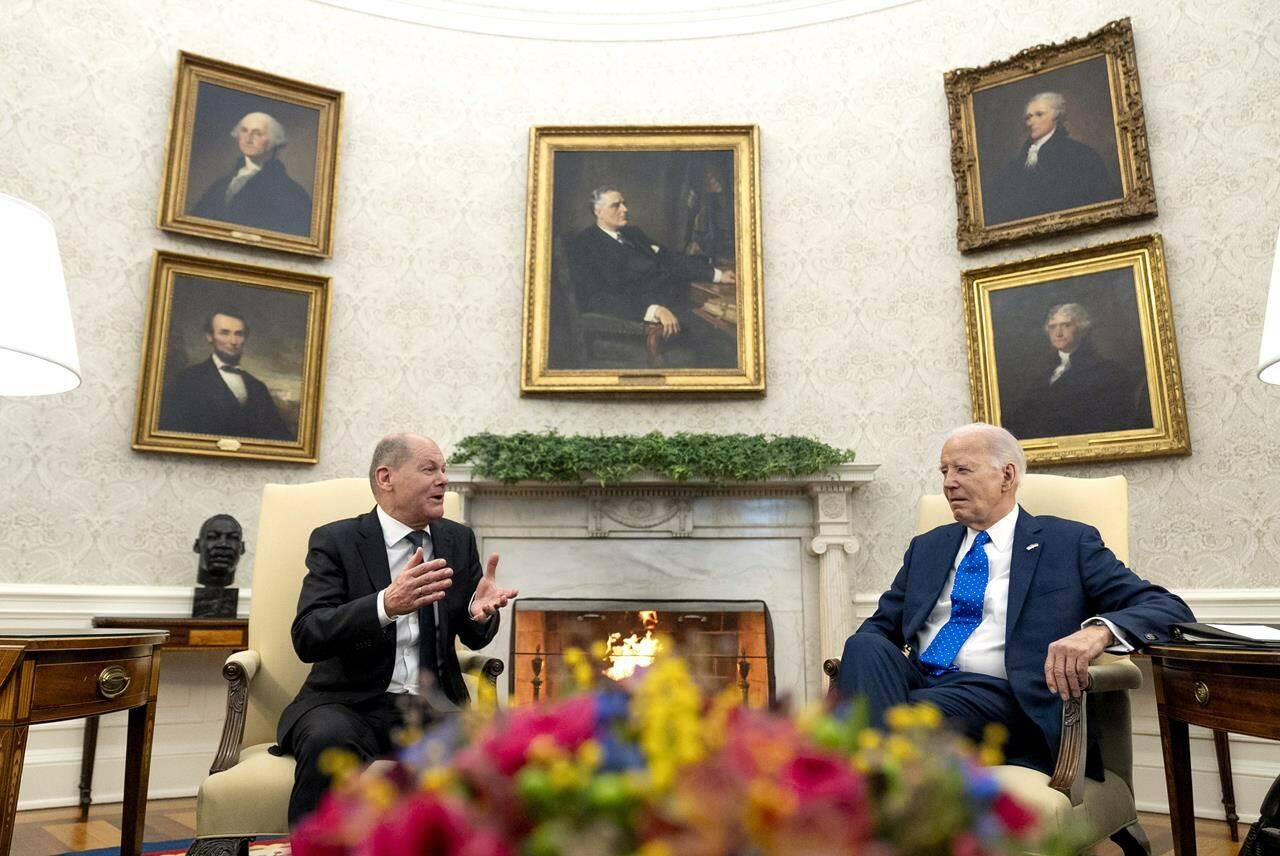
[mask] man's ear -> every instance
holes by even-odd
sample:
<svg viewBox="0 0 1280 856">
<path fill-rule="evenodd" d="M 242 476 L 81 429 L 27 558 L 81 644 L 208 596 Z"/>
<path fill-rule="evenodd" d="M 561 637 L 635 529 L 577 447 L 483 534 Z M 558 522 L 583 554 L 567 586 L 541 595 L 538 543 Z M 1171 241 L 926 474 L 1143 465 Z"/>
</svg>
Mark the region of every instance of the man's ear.
<svg viewBox="0 0 1280 856">
<path fill-rule="evenodd" d="M 1002 489 L 1006 491 L 1012 491 L 1016 483 L 1017 473 L 1017 469 L 1013 463 L 1006 463 L 1002 471 Z"/>
<path fill-rule="evenodd" d="M 193 543 L 192 552 L 196 553 L 200 553 L 200 540 L 198 537 Z"/>
</svg>

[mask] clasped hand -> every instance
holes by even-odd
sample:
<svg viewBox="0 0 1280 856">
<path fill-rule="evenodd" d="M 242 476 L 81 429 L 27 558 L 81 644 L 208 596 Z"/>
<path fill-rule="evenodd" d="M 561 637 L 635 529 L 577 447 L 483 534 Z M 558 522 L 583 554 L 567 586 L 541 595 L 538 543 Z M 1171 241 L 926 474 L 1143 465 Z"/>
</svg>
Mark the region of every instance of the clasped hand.
<svg viewBox="0 0 1280 856">
<path fill-rule="evenodd" d="M 1063 699 L 1080 697 L 1089 684 L 1088 664 L 1116 640 L 1111 630 L 1104 625 L 1090 625 L 1066 637 L 1056 640 L 1049 645 L 1044 669 L 1047 687 Z"/>
</svg>

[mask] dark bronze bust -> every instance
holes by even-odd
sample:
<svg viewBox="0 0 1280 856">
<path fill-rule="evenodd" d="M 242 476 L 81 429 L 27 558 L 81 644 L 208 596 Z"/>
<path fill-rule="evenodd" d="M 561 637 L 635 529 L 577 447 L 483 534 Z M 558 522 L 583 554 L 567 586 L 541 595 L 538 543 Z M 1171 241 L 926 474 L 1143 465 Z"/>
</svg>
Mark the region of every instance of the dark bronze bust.
<svg viewBox="0 0 1280 856">
<path fill-rule="evenodd" d="M 245 551 L 242 528 L 235 518 L 226 514 L 217 514 L 204 521 L 192 549 L 199 554 L 198 579 L 200 587 L 196 589 L 192 617 L 235 617 L 238 604 L 238 589 L 229 587 L 234 579 L 236 566 Z"/>
</svg>

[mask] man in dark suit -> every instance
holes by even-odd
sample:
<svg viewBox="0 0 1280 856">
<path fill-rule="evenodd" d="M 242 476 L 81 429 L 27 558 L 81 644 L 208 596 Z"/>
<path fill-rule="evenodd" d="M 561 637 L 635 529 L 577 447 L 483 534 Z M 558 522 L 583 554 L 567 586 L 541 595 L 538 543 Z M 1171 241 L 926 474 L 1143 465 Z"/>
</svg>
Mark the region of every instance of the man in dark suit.
<svg viewBox="0 0 1280 856">
<path fill-rule="evenodd" d="M 377 444 L 368 473 L 377 505 L 367 514 L 325 525 L 313 531 L 306 560 L 307 569 L 290 635 L 300 660 L 314 664 L 302 688 L 282 713 L 276 734 L 281 749 L 294 755 L 297 763 L 288 816 L 292 825 L 315 808 L 330 780 L 318 763 L 323 750 L 338 747 L 366 761 L 392 751 L 391 731 L 401 723 L 406 696 L 424 696 L 433 710 L 466 704 L 468 698 L 454 646 L 456 638 L 474 650 L 485 646 L 498 631 L 498 610 L 518 593 L 496 585 L 497 556 L 491 556 L 482 573 L 474 535 L 466 526 L 444 519 L 445 459 L 433 440 L 412 434 L 391 434 Z"/>
<path fill-rule="evenodd" d="M 212 350 L 211 357 L 184 369 L 164 388 L 158 422 L 159 430 L 258 439 L 293 440 L 298 433 L 284 422 L 265 384 L 239 366 L 250 331 L 242 311 L 232 307 L 222 307 L 206 316 L 204 331 Z"/>
<path fill-rule="evenodd" d="M 231 132 L 243 155 L 226 174 L 210 185 L 188 213 L 249 228 L 276 231 L 307 237 L 311 231 L 312 200 L 308 192 L 290 177 L 276 155 L 286 143 L 285 130 L 276 119 L 266 113 L 252 112 L 243 117 Z"/>
<path fill-rule="evenodd" d="M 1098 152 L 1088 145 L 1071 137 L 1065 124 L 1067 102 L 1059 93 L 1047 92 L 1035 96 L 1027 103 L 1024 119 L 1028 134 L 1017 156 L 1000 172 L 997 164 L 998 181 L 984 190 L 984 218 L 987 225 L 1006 222 L 1123 197 L 1123 189 L 1117 177 L 1110 175 Z"/>
<path fill-rule="evenodd" d="M 837 686 L 843 697 L 865 697 L 873 721 L 879 723 L 888 707 L 905 703 L 933 703 L 955 727 L 977 739 L 987 723 L 1001 723 L 1010 730 L 1009 762 L 1050 773 L 1061 730 L 1061 700 L 1080 695 L 1088 680 L 1088 663 L 1104 650 L 1127 651 L 1168 639 L 1171 624 L 1194 620 L 1183 600 L 1133 574 L 1104 546 L 1095 527 L 1054 517 L 1029 515 L 1016 504 L 1016 492 L 1026 461 L 1016 439 L 1004 429 L 979 423 L 954 430 L 940 453 L 943 489 L 956 521 L 913 538 L 891 588 L 881 597 L 876 611 L 845 644 Z M 1101 767 L 1095 750 L 1086 761 L 1086 774 L 1100 779 Z"/>
<path fill-rule="evenodd" d="M 1090 339 L 1091 319 L 1086 309 L 1076 302 L 1051 306 L 1043 328 L 1051 351 L 1046 351 L 1044 363 L 1038 364 L 1028 387 L 1014 394 L 1011 406 L 1002 407 L 1001 423 L 1014 435 L 1027 439 L 1149 428 L 1153 425 L 1145 377 L 1126 371 L 1120 364 L 1102 357 Z"/>
<path fill-rule="evenodd" d="M 642 321 L 651 326 L 651 336 L 663 339 L 663 348 L 681 356 L 666 360 L 670 367 L 730 368 L 737 364 L 736 342 L 731 344 L 693 314 L 690 287 L 692 281 L 735 283 L 734 271 L 716 269 L 710 257 L 672 252 L 655 242 L 639 228 L 629 224 L 625 198 L 617 187 L 604 186 L 592 191 L 592 202 L 596 223 L 577 234 L 568 245 L 570 274 L 579 311 L 614 316 L 625 320 Z"/>
</svg>

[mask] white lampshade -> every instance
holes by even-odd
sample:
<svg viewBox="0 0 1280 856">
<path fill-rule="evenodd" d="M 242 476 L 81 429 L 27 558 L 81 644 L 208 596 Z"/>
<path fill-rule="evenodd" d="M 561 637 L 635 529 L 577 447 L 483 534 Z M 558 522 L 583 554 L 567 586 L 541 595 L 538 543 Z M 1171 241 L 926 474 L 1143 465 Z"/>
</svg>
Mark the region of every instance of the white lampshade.
<svg viewBox="0 0 1280 856">
<path fill-rule="evenodd" d="M 1264 324 L 1259 360 L 1258 378 L 1265 383 L 1280 384 L 1280 233 L 1278 233 L 1273 263 L 1269 294 Z"/>
<path fill-rule="evenodd" d="M 0 395 L 15 396 L 61 393 L 76 388 L 80 383 L 80 368 L 72 321 L 53 223 L 43 211 L 19 199 L 0 193 Z"/>
</svg>

